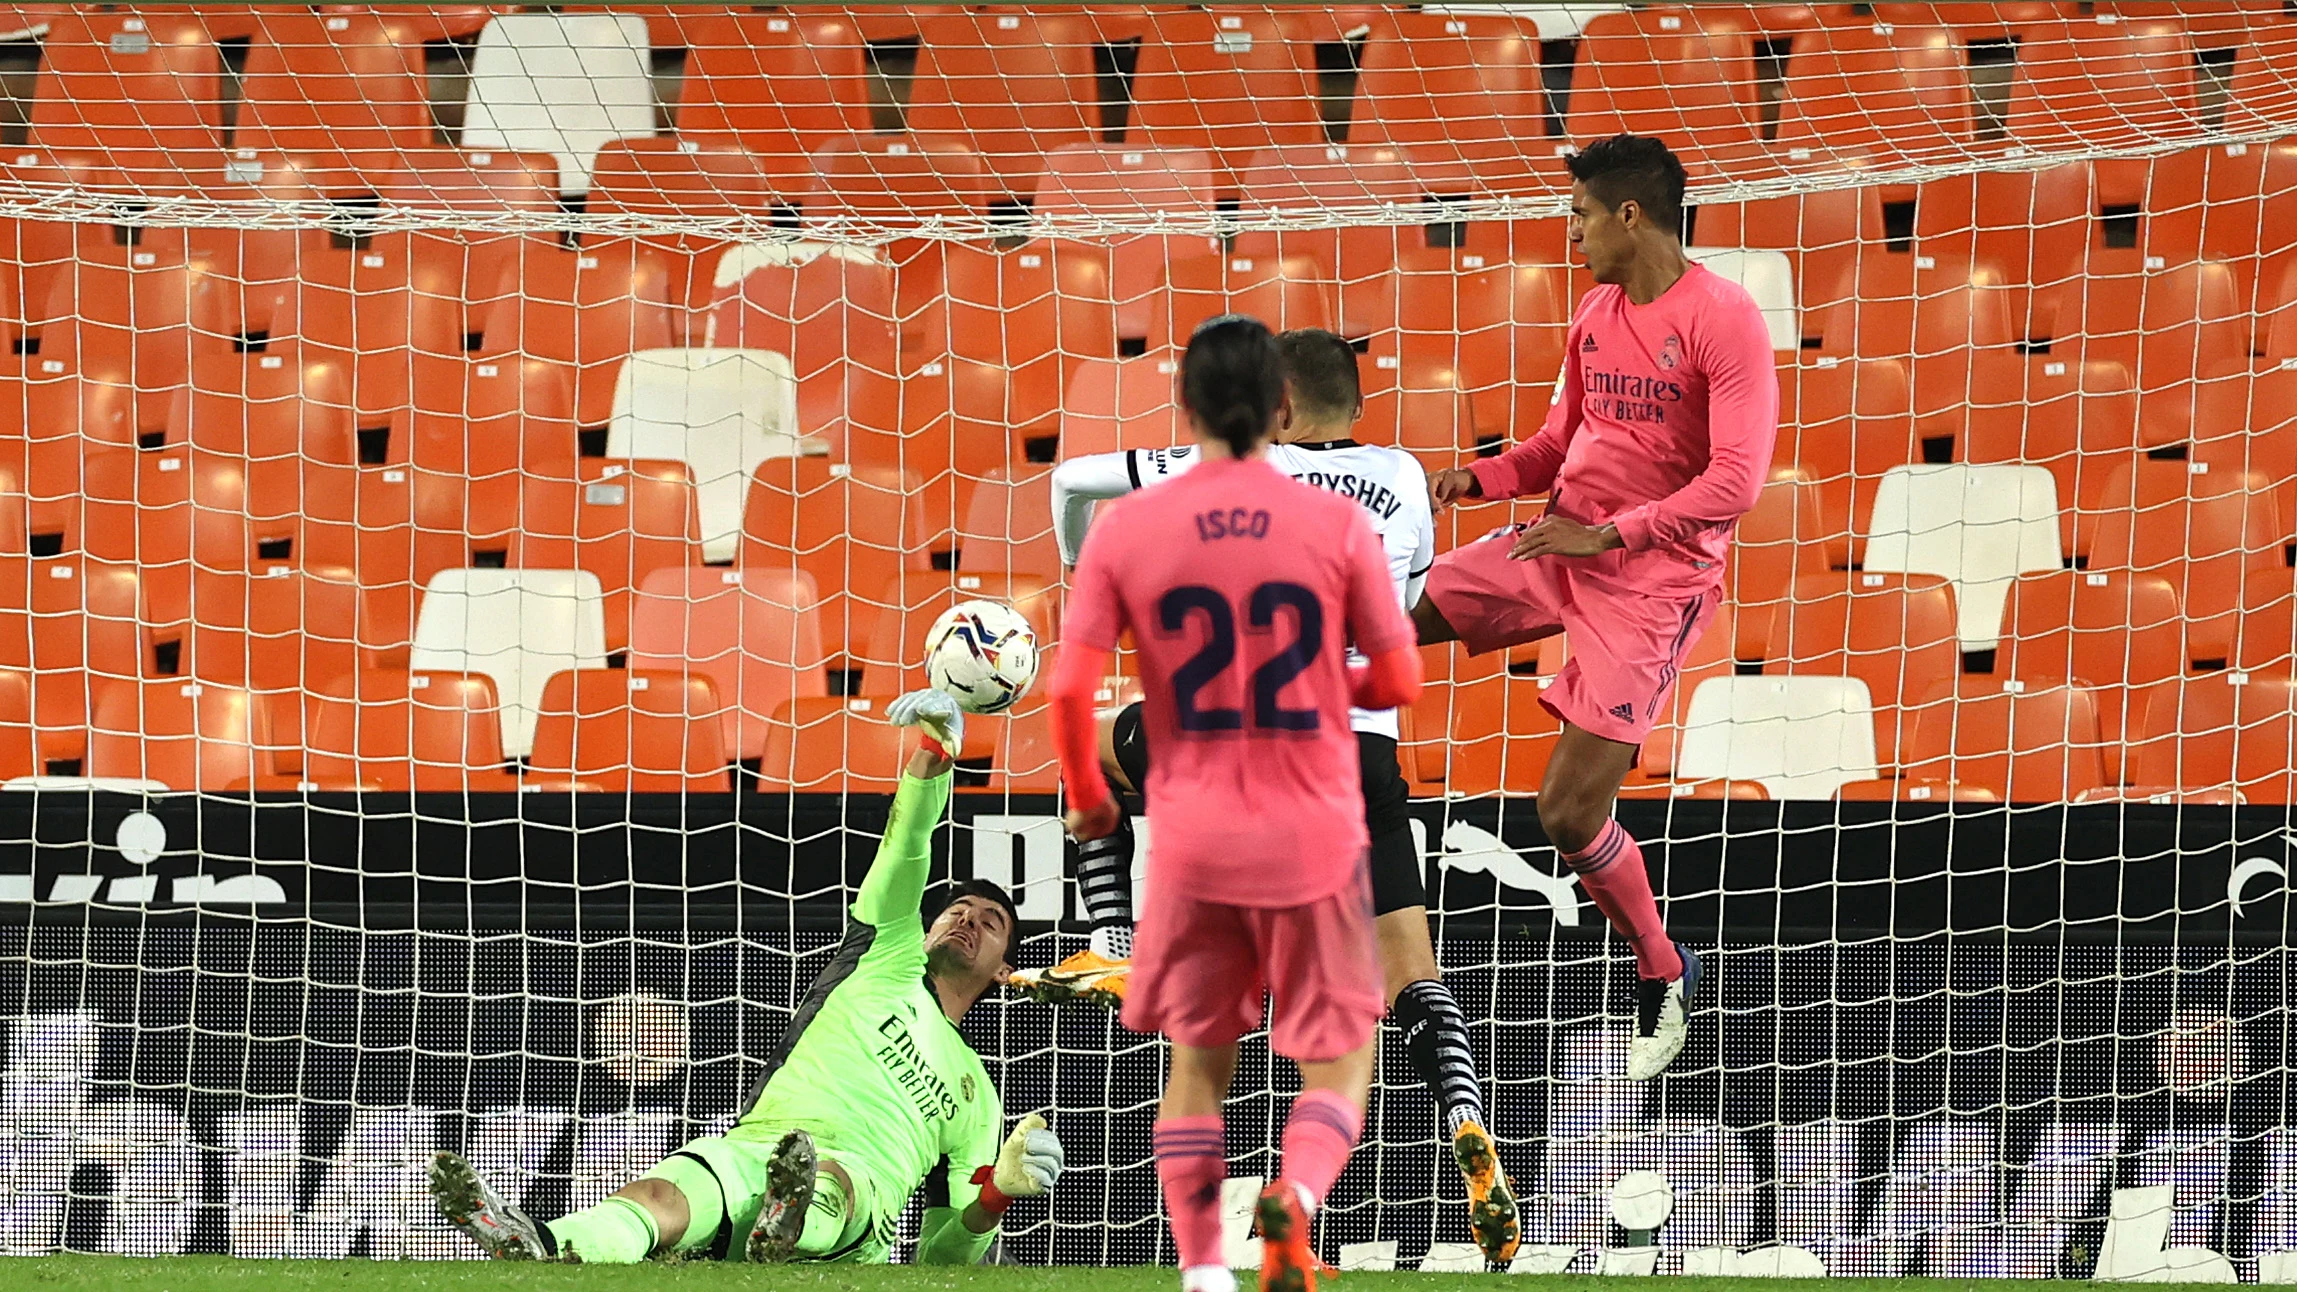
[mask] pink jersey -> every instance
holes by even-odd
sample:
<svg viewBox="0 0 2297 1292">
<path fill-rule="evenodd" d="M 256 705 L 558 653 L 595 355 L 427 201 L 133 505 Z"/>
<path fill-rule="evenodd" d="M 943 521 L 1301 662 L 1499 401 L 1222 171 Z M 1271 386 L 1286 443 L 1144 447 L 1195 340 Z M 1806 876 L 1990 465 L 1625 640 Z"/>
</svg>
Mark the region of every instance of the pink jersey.
<svg viewBox="0 0 2297 1292">
<path fill-rule="evenodd" d="M 1619 285 L 1597 285 L 1584 297 L 1569 326 L 1562 386 L 1541 430 L 1503 455 L 1471 464 L 1486 498 L 1504 499 L 1552 489 L 1551 511 L 1590 525 L 1613 524 L 1628 551 L 1661 553 L 1657 561 L 1634 563 L 1654 590 L 1716 587 L 1736 523 L 1755 503 L 1769 468 L 1777 429 L 1778 386 L 1764 317 L 1744 288 L 1696 264 L 1649 305 L 1634 305 Z"/>
<path fill-rule="evenodd" d="M 1359 750 L 1349 723 L 1348 643 L 1376 656 L 1413 640 L 1390 583 L 1384 548 L 1353 499 L 1298 483 L 1264 461 L 1219 459 L 1108 505 L 1083 547 L 1064 617 L 1064 635 L 1087 646 L 1112 651 L 1129 628 L 1139 653 L 1151 760 L 1147 796 L 1154 822 L 1151 847 L 1152 884 L 1175 884 L 1197 901 L 1248 907 L 1296 907 L 1319 901 L 1357 880 L 1367 839 L 1363 815 Z"/>
</svg>

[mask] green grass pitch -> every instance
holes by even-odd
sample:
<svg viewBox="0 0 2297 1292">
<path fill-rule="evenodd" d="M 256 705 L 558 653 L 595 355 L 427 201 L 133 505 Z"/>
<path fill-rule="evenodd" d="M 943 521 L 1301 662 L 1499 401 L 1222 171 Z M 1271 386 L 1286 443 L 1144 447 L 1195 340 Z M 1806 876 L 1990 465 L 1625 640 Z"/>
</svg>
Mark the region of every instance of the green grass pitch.
<svg viewBox="0 0 2297 1292">
<path fill-rule="evenodd" d="M 837 1266 L 775 1268 L 707 1263 L 586 1268 L 466 1262 L 301 1262 L 195 1258 L 60 1257 L 8 1260 L 6 1267 L 13 1287 L 168 1292 L 240 1292 L 244 1289 L 294 1287 L 322 1292 L 443 1288 L 511 1292 L 539 1289 L 611 1290 L 672 1289 L 683 1292 L 722 1288 L 758 1292 L 1176 1292 L 1177 1278 L 1171 1269 L 1139 1267 L 1118 1269 L 983 1267 L 960 1269 Z M 1327 1282 L 1334 1292 L 1434 1292 L 1438 1289 L 1488 1288 L 1524 1292 L 1776 1292 L 1798 1285 L 1774 1280 L 1707 1278 L 1624 1279 L 1568 1275 L 1541 1277 L 1350 1273 Z M 1829 1292 L 2042 1292 L 2095 1285 L 2063 1282 L 1837 1278 L 1823 1281 Z M 1246 1292 L 1254 1286 L 1248 1274 L 1241 1282 Z"/>
</svg>

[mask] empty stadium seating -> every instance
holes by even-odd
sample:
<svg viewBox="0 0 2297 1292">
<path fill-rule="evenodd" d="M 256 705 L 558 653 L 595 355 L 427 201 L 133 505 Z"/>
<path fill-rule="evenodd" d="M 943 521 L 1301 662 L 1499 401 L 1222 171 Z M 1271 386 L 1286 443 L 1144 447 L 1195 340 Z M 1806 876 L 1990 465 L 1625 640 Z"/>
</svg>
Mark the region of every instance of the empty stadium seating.
<svg viewBox="0 0 2297 1292">
<path fill-rule="evenodd" d="M 1243 9 L 422 9 L 42 8 L 37 70 L 0 178 L 118 204 L 0 222 L 0 776 L 76 772 L 179 789 L 721 791 L 742 761 L 767 789 L 884 790 L 903 743 L 880 722 L 882 700 L 918 680 L 913 639 L 955 597 L 1011 599 L 1053 640 L 1063 575 L 1049 537 L 1047 458 L 1179 442 L 1175 352 L 1198 321 L 1227 310 L 1343 332 L 1362 352 L 1363 440 L 1406 448 L 1434 469 L 1531 432 L 1545 412 L 1573 302 L 1588 289 L 1557 208 L 1565 150 L 1625 128 L 1665 136 L 1702 180 L 1797 182 L 1691 212 L 1694 256 L 1757 293 L 1770 320 L 1784 398 L 1771 480 L 1739 529 L 1723 606 L 1642 759 L 1638 795 L 2036 802 L 2155 796 L 2285 801 L 2290 668 L 2297 644 L 2297 165 L 2292 48 L 2271 7 L 2125 5 L 1894 6 Z M 1567 643 L 1494 661 L 1451 659 L 1406 727 L 1412 783 L 1427 794 L 1536 793 L 1559 726 L 1537 699 Z M 996 792 L 1051 788 L 1041 708 L 978 727 Z M 184 222 L 135 214 L 176 199 L 242 204 Z M 1527 509 L 1445 516 L 1445 543 Z M 1458 199 L 1535 200 L 1457 217 Z M 1294 219 L 1334 205 L 1381 218 Z"/>
</svg>

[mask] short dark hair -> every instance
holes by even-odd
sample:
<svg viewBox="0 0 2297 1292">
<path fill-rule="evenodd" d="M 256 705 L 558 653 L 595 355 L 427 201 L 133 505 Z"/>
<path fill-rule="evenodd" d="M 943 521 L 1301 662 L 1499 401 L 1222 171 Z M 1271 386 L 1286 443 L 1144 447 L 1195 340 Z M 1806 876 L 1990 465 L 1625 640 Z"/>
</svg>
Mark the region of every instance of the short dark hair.
<svg viewBox="0 0 2297 1292">
<path fill-rule="evenodd" d="M 1266 435 L 1283 397 L 1283 382 L 1273 334 L 1259 320 L 1239 315 L 1221 315 L 1200 324 L 1190 338 L 1182 362 L 1182 400 L 1210 433 L 1225 443 L 1238 457 L 1250 452 Z"/>
<path fill-rule="evenodd" d="M 1571 177 L 1585 185 L 1590 195 L 1614 212 L 1623 202 L 1633 200 L 1653 223 L 1669 233 L 1681 235 L 1687 173 L 1681 161 L 1660 139 L 1624 134 L 1597 141 L 1566 160 Z"/>
<path fill-rule="evenodd" d="M 1291 329 L 1276 336 L 1284 380 L 1296 407 L 1319 418 L 1351 416 L 1362 403 L 1357 351 L 1346 339 L 1326 329 Z"/>
<path fill-rule="evenodd" d="M 1018 910 L 1008 892 L 998 884 L 985 879 L 972 878 L 950 882 L 945 889 L 928 922 L 936 920 L 952 905 L 965 897 L 975 897 L 988 901 L 1002 908 L 1009 920 L 1009 940 L 1005 960 L 1008 965 L 1016 963 L 1014 949 L 1020 939 Z"/>
</svg>

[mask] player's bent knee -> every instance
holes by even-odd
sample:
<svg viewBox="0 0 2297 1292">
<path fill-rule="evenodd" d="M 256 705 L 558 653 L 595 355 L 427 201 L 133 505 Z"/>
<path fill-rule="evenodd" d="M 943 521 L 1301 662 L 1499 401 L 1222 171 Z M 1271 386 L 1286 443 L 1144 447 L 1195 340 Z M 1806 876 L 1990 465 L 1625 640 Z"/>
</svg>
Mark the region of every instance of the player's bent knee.
<svg viewBox="0 0 2297 1292">
<path fill-rule="evenodd" d="M 667 1179 L 651 1176 L 643 1176 L 615 1191 L 615 1195 L 643 1207 L 654 1220 L 659 1248 L 675 1248 L 687 1234 L 695 1209 L 684 1191 Z"/>
<path fill-rule="evenodd" d="M 1564 854 L 1580 853 L 1593 844 L 1609 815 L 1609 802 L 1590 795 L 1568 791 L 1552 793 L 1543 791 L 1536 800 L 1539 821 L 1551 844 Z"/>
<path fill-rule="evenodd" d="M 1419 601 L 1413 606 L 1410 616 L 1420 645 L 1435 645 L 1459 640 L 1458 635 L 1431 598 L 1423 594 Z"/>
</svg>

